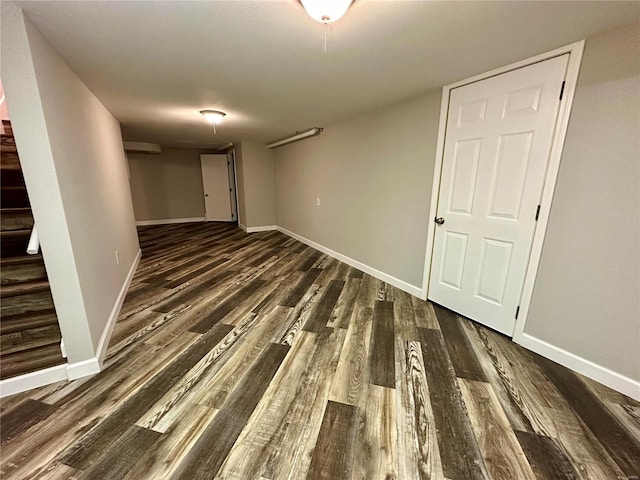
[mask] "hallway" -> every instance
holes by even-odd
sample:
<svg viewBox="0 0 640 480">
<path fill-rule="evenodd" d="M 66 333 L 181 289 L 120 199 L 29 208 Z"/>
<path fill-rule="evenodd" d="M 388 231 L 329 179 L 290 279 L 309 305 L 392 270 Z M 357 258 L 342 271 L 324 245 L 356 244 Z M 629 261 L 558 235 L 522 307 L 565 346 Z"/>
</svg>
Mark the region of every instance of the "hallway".
<svg viewBox="0 0 640 480">
<path fill-rule="evenodd" d="M 2 400 L 1 478 L 60 479 L 315 479 L 336 478 L 381 479 L 627 479 L 640 474 L 640 403 L 527 351 L 505 337 L 428 302 L 424 302 L 278 232 L 248 233 L 221 222 L 139 227 L 143 256 L 111 340 L 104 371 L 94 377 L 55 384 Z"/>
</svg>

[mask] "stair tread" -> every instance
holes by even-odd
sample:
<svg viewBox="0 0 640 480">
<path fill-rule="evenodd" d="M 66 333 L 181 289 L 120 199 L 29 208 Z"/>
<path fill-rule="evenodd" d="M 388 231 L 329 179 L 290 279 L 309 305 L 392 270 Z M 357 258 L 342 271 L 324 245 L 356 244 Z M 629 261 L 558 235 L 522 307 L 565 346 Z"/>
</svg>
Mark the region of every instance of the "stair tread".
<svg viewBox="0 0 640 480">
<path fill-rule="evenodd" d="M 7 144 L 4 143 L 0 144 L 0 152 L 5 153 L 17 153 L 17 149 L 15 145 Z"/>
<path fill-rule="evenodd" d="M 21 264 L 34 263 L 39 263 L 43 261 L 41 253 L 36 255 L 26 255 L 14 257 L 9 257 L 0 259 L 0 266 L 17 265 Z"/>
<path fill-rule="evenodd" d="M 29 207 L 16 207 L 14 208 L 4 208 L 0 209 L 0 215 L 4 215 L 19 214 L 31 213 L 31 208 Z"/>
<path fill-rule="evenodd" d="M 21 171 L 21 165 L 19 164 L 19 160 L 16 155 L 9 152 L 4 152 L 3 150 L 2 155 L 3 161 L 0 165 L 2 172 Z"/>
<path fill-rule="evenodd" d="M 31 311 L 7 316 L 3 316 L 0 320 L 0 335 L 3 335 L 33 328 L 37 328 L 50 325 L 57 324 L 57 317 L 54 309 L 45 309 L 43 310 Z"/>
<path fill-rule="evenodd" d="M 18 229 L 16 230 L 4 230 L 0 231 L 0 236 L 9 238 L 12 237 L 17 237 L 26 236 L 30 235 L 32 230 L 30 229 Z"/>
<path fill-rule="evenodd" d="M 61 334 L 58 324 L 48 325 L 38 327 L 25 329 L 20 331 L 8 333 L 0 336 L 0 354 L 3 355 L 20 351 L 27 350 L 48 345 L 59 345 L 61 340 Z"/>
<path fill-rule="evenodd" d="M 0 379 L 4 379 L 10 377 L 66 363 L 58 344 L 54 345 L 48 345 L 4 355 L 0 355 Z"/>
<path fill-rule="evenodd" d="M 15 296 L 43 292 L 49 290 L 49 284 L 48 280 L 33 280 L 29 281 L 0 285 L 0 298 L 12 297 Z"/>
<path fill-rule="evenodd" d="M 30 233 L 33 226 L 32 222 L 25 221 L 20 223 L 16 222 L 12 224 L 5 217 L 6 223 L 2 224 L 2 228 L 0 231 L 5 232 L 13 232 L 26 230 Z M 20 235 L 15 236 L 24 236 L 24 232 Z"/>
</svg>

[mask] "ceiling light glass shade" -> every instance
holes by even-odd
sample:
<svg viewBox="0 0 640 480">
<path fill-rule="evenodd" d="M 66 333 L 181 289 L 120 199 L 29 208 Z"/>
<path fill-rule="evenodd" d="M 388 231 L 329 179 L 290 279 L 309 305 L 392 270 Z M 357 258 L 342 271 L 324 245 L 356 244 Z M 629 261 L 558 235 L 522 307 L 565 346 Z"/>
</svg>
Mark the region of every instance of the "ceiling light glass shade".
<svg viewBox="0 0 640 480">
<path fill-rule="evenodd" d="M 353 0 L 300 0 L 307 13 L 314 19 L 322 23 L 330 23 L 336 21 L 344 15 L 351 4 Z"/>
<path fill-rule="evenodd" d="M 201 110 L 200 112 L 210 124 L 217 124 L 221 122 L 225 116 L 226 115 L 224 112 L 213 110 Z"/>
</svg>

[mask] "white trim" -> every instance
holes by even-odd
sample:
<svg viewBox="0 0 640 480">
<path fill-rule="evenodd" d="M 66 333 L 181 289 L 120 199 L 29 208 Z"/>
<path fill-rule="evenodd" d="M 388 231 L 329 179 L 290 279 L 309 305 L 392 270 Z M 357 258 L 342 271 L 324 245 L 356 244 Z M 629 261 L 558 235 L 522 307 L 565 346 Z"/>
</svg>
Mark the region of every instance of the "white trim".
<svg viewBox="0 0 640 480">
<path fill-rule="evenodd" d="M 235 146 L 232 150 L 226 154 L 231 157 L 231 165 L 233 169 L 233 183 L 234 181 L 233 189 L 235 205 L 235 216 L 232 220 L 239 223 L 239 204 L 238 200 L 237 177 L 237 172 L 236 174 L 237 167 L 235 157 Z M 231 216 L 233 217 L 233 211 Z"/>
<path fill-rule="evenodd" d="M 541 214 L 535 229 L 529 261 L 525 276 L 524 285 L 521 299 L 519 317 L 515 324 L 513 338 L 517 343 L 523 332 L 541 253 L 554 191 L 574 94 L 585 41 L 577 42 L 507 66 L 448 85 L 443 88 L 436 154 L 428 228 L 422 288 L 419 296 L 426 300 L 428 296 L 430 274 L 435 232 L 435 224 L 432 220 L 436 217 L 437 213 L 444 148 L 450 93 L 452 89 L 546 60 L 564 54 L 570 54 L 565 80 L 565 97 L 559 108 L 554 137 L 551 148 L 549 163 L 541 200 Z"/>
<path fill-rule="evenodd" d="M 139 249 L 133 261 L 110 314 L 96 349 L 96 357 L 98 365 L 98 371 L 100 371 L 107 349 L 110 338 L 118 318 L 121 309 L 140 260 L 142 255 L 142 250 Z M 71 379 L 80 377 L 70 377 Z M 85 362 L 76 362 L 80 364 Z M 90 372 L 94 374 L 98 372 Z"/>
<path fill-rule="evenodd" d="M 26 250 L 27 254 L 32 255 L 38 255 L 40 248 L 40 243 L 38 231 L 35 223 L 34 222 Z"/>
<path fill-rule="evenodd" d="M 114 328 L 121 308 L 143 252 L 139 249 L 119 293 L 97 347 L 95 357 L 77 362 L 63 364 L 10 378 L 0 381 L 0 398 L 43 386 L 59 381 L 76 379 L 100 372 L 109 341 Z M 61 340 L 61 347 L 64 355 L 64 344 Z"/>
<path fill-rule="evenodd" d="M 234 175 L 234 180 L 235 186 L 234 186 L 236 206 L 236 217 L 235 221 L 240 225 L 240 214 L 239 205 L 240 207 L 238 192 L 237 162 L 236 157 L 236 153 L 235 144 L 231 151 L 233 161 Z"/>
<path fill-rule="evenodd" d="M 449 90 L 505 73 L 553 58 L 567 53 L 578 55 L 580 61 L 584 48 L 585 40 L 582 40 L 532 57 L 504 66 L 448 85 L 443 88 Z M 571 68 L 571 60 L 570 62 L 569 71 Z M 579 66 L 579 61 L 576 66 Z"/>
<path fill-rule="evenodd" d="M 564 100 L 560 105 L 554 138 L 552 144 L 546 178 L 540 203 L 540 215 L 536 225 L 520 303 L 520 314 L 515 324 L 513 338 L 516 343 L 521 343 L 529 311 L 530 304 L 535 284 L 550 212 L 560 165 L 567 130 L 585 43 L 584 40 L 564 48 L 570 53 L 565 80 Z"/>
<path fill-rule="evenodd" d="M 117 321 L 119 313 L 142 255 L 141 249 L 139 249 L 133 261 L 126 278 L 117 297 L 102 334 L 97 346 L 95 357 L 77 362 L 70 363 L 67 367 L 68 378 L 72 380 L 100 372 L 107 349 L 110 338 Z"/>
<path fill-rule="evenodd" d="M 92 358 L 67 364 L 66 373 L 69 380 L 73 380 L 98 373 L 101 371 L 101 365 L 97 357 Z"/>
<path fill-rule="evenodd" d="M 540 202 L 541 210 L 534 235 L 521 298 L 519 316 L 515 323 L 513 341 L 566 367 L 604 384 L 633 398 L 640 400 L 640 382 L 634 380 L 572 353 L 525 333 L 525 328 L 541 255 L 561 159 L 585 43 L 584 40 L 520 62 L 482 74 L 444 87 L 441 104 L 441 112 L 436 154 L 426 249 L 425 265 L 421 297 L 427 300 L 435 225 L 432 219 L 436 217 L 443 157 L 450 91 L 455 88 L 568 53 L 569 58 L 565 79 L 564 99 L 560 105 L 547 169 L 547 173 Z"/>
<path fill-rule="evenodd" d="M 636 400 L 640 401 L 640 382 L 634 380 L 572 353 L 525 333 L 520 336 L 518 343 L 524 347 L 583 375 L 603 384 Z"/>
<path fill-rule="evenodd" d="M 68 379 L 67 372 L 67 363 L 55 366 L 9 378 L 0 381 L 0 398 L 2 398 L 29 390 L 51 384 L 60 381 L 64 381 Z"/>
<path fill-rule="evenodd" d="M 247 232 L 247 227 L 244 225 L 240 223 L 238 223 L 238 225 L 243 231 Z"/>
<path fill-rule="evenodd" d="M 137 226 L 159 225 L 166 224 L 186 223 L 197 222 L 202 222 L 206 221 L 204 216 L 200 217 L 182 218 L 168 219 L 146 220 L 140 221 L 136 221 Z"/>
<path fill-rule="evenodd" d="M 274 231 L 278 229 L 279 228 L 275 225 L 269 225 L 253 227 L 247 227 L 243 225 L 239 227 L 244 230 L 244 231 L 248 233 L 252 233 L 270 231 Z"/>
<path fill-rule="evenodd" d="M 442 168 L 447 119 L 448 115 L 449 93 L 450 88 L 445 86 L 442 93 L 440 113 L 440 117 L 436 147 L 436 159 L 434 169 L 433 181 L 429 215 L 428 220 L 428 229 L 426 245 L 425 265 L 423 273 L 423 284 L 419 297 L 423 300 L 427 300 L 431 265 L 434 244 L 435 232 L 435 222 L 432 220 L 436 218 L 439 198 L 439 192 Z"/>
<path fill-rule="evenodd" d="M 420 296 L 421 292 L 420 287 L 412 285 L 397 278 L 380 271 L 376 269 L 328 248 L 282 227 L 276 226 L 277 230 L 338 260 L 362 271 L 376 278 L 394 286 L 414 296 Z"/>
</svg>

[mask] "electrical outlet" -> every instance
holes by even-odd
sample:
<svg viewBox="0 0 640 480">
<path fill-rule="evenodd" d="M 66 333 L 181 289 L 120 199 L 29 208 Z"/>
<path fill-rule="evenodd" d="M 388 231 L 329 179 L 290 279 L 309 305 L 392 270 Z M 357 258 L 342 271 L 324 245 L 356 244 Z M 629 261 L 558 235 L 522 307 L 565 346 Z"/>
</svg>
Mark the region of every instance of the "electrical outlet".
<svg viewBox="0 0 640 480">
<path fill-rule="evenodd" d="M 316 198 L 316 206 L 320 206 L 320 198 L 318 198 L 320 197 Z"/>
<path fill-rule="evenodd" d="M 119 251 L 117 250 L 115 252 L 115 256 L 116 262 L 117 264 L 121 263 L 119 261 Z"/>
</svg>

